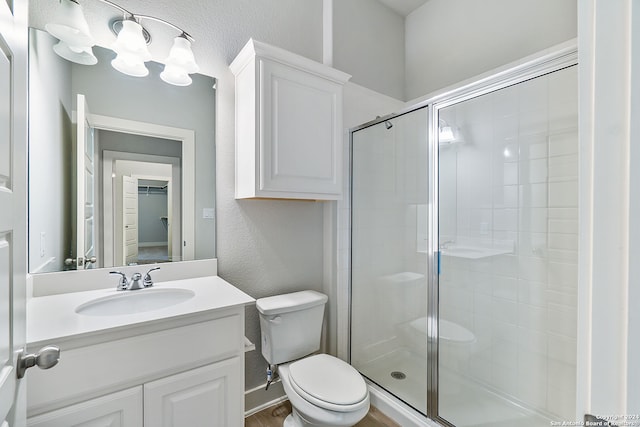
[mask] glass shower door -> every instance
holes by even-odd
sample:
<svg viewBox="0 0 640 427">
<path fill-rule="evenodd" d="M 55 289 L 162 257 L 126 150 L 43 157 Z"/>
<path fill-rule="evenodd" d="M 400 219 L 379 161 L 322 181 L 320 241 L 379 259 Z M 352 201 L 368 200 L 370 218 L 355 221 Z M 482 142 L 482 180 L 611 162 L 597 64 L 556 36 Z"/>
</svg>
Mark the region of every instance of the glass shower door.
<svg viewBox="0 0 640 427">
<path fill-rule="evenodd" d="M 384 388 L 409 405 L 426 414 L 427 390 L 426 325 L 427 290 L 427 227 L 426 208 L 428 194 L 427 153 L 427 131 L 428 115 L 425 107 L 352 133 L 352 182 L 351 355 L 351 364 L 373 382 Z"/>
<path fill-rule="evenodd" d="M 574 66 L 439 109 L 437 115 L 439 124 L 438 165 L 439 242 L 441 258 L 441 272 L 439 278 L 439 317 L 438 416 L 457 426 L 549 426 L 551 421 L 574 420 L 576 371 L 578 203 L 577 67 Z"/>
</svg>

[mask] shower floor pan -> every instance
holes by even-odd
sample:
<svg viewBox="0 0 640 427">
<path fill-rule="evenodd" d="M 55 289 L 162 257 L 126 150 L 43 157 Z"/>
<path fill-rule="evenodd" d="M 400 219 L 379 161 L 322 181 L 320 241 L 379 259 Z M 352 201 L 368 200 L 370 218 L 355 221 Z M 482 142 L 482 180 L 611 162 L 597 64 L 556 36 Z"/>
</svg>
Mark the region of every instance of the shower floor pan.
<svg viewBox="0 0 640 427">
<path fill-rule="evenodd" d="M 467 380 L 450 371 L 440 370 L 440 414 L 458 427 L 548 427 L 551 420 L 528 410 L 492 392 L 473 382 Z M 420 412 L 426 413 L 427 391 L 427 367 L 425 358 L 405 349 L 398 349 L 361 366 L 357 366 L 362 374 Z"/>
</svg>

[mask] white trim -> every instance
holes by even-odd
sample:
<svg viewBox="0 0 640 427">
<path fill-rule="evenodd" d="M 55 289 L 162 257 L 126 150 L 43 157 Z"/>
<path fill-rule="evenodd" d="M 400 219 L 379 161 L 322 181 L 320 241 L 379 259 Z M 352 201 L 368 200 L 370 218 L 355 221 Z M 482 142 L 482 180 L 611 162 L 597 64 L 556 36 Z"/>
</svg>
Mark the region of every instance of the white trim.
<svg viewBox="0 0 640 427">
<path fill-rule="evenodd" d="M 195 140 L 195 134 L 194 130 L 166 126 L 150 123 L 129 120 L 107 116 L 91 114 L 93 126 L 97 129 L 120 132 L 181 141 L 182 155 L 182 204 L 183 214 L 181 219 L 182 239 L 182 254 L 183 260 L 193 260 L 195 256 Z"/>
<path fill-rule="evenodd" d="M 265 390 L 266 386 L 266 383 L 245 391 L 245 418 L 265 409 L 285 401 L 288 400 L 280 380 L 275 380 L 277 381 L 271 384 L 268 390 Z M 270 399 L 266 401 L 265 399 Z"/>
<path fill-rule="evenodd" d="M 638 192 L 640 188 L 636 166 L 640 160 L 638 149 L 638 108 L 640 97 L 637 87 L 640 55 L 637 42 L 640 38 L 639 8 L 636 0 L 623 0 L 609 3 L 578 1 L 578 25 L 580 49 L 579 82 L 580 203 L 578 316 L 577 420 L 587 412 L 601 417 L 607 414 L 634 415 L 640 413 L 640 371 L 638 367 L 640 319 L 637 314 L 640 301 L 640 273 L 637 262 L 640 245 Z"/>
<path fill-rule="evenodd" d="M 249 40 L 234 60 L 229 67 L 233 74 L 237 76 L 255 57 L 262 58 L 281 63 L 308 73 L 314 74 L 342 85 L 346 83 L 351 77 L 351 75 L 325 65 L 310 59 L 285 50 L 250 38 Z"/>
<path fill-rule="evenodd" d="M 323 64 L 332 68 L 333 64 L 333 0 L 323 0 Z"/>
<path fill-rule="evenodd" d="M 172 169 L 172 179 L 179 183 L 182 179 L 182 175 L 180 161 L 179 157 L 160 156 L 149 154 L 142 154 L 107 150 L 103 150 L 101 159 L 103 175 L 103 181 L 101 190 L 103 203 L 103 226 L 101 232 L 103 259 L 104 265 L 115 266 L 114 260 L 116 258 L 116 243 L 114 230 L 117 216 L 114 196 L 116 195 L 117 189 L 114 189 L 112 184 L 113 162 L 121 160 L 166 164 L 171 165 Z M 179 243 L 173 241 L 171 250 L 175 253 L 181 253 Z M 176 198 L 181 198 L 182 185 L 174 187 Z M 174 231 L 178 232 L 176 237 L 181 238 L 181 230 L 175 227 Z M 178 213 L 181 217 L 187 214 L 182 206 L 182 211 Z"/>
</svg>

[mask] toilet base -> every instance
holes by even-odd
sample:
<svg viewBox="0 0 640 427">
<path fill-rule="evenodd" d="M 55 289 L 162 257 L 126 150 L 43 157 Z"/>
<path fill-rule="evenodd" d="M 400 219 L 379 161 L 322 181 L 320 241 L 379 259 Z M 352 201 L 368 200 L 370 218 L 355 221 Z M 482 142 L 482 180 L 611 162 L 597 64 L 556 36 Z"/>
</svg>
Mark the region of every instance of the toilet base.
<svg viewBox="0 0 640 427">
<path fill-rule="evenodd" d="M 299 425 L 297 425 L 293 417 L 293 414 L 289 414 L 285 419 L 283 425 L 283 427 L 299 427 Z"/>
<path fill-rule="evenodd" d="M 279 365 L 279 372 L 285 392 L 292 406 L 292 413 L 285 420 L 283 427 L 349 427 L 354 425 L 365 417 L 370 406 L 368 393 L 360 408 L 352 412 L 336 412 L 318 407 L 308 402 L 296 393 L 290 384 L 288 364 Z"/>
</svg>

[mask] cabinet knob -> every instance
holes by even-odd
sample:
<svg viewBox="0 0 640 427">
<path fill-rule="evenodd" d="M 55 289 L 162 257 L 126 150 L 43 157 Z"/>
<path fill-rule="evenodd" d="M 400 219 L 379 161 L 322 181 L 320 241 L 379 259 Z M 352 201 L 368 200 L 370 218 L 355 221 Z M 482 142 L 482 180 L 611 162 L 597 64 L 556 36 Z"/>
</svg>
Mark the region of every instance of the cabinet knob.
<svg viewBox="0 0 640 427">
<path fill-rule="evenodd" d="M 37 365 L 41 369 L 48 369 L 54 367 L 58 362 L 60 358 L 60 349 L 56 346 L 44 346 L 38 353 L 25 355 L 25 349 L 21 350 L 18 354 L 18 359 L 16 372 L 18 379 L 23 378 L 27 369 Z"/>
</svg>

